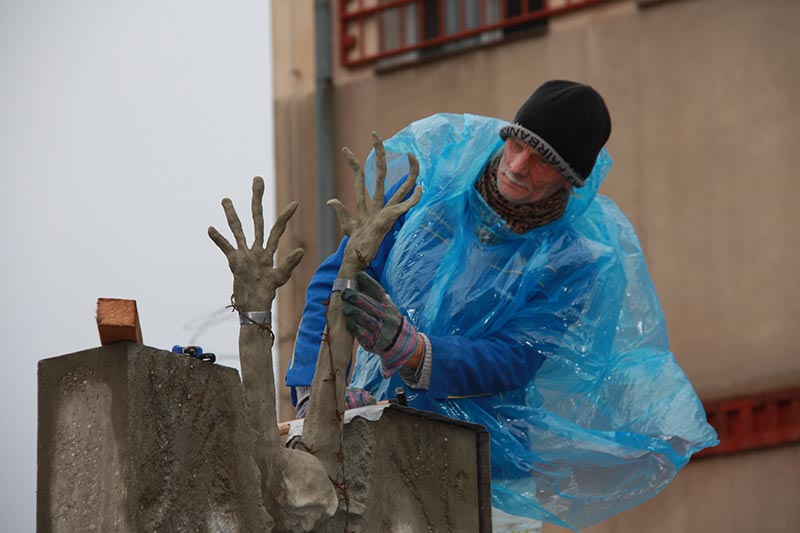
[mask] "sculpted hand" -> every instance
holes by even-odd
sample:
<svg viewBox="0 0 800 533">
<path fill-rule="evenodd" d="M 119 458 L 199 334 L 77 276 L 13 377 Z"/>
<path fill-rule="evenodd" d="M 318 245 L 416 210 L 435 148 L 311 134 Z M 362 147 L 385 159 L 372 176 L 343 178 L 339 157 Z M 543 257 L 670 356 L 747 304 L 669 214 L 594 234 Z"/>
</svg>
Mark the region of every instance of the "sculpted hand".
<svg viewBox="0 0 800 533">
<path fill-rule="evenodd" d="M 381 358 L 381 369 L 384 377 L 389 377 L 413 356 L 420 343 L 419 335 L 413 326 L 400 312 L 387 296 L 381 285 L 364 271 L 357 273 L 358 290 L 346 289 L 342 292 L 343 307 L 347 328 L 365 350 L 378 354 Z"/>
<path fill-rule="evenodd" d="M 341 442 L 346 398 L 347 369 L 351 359 L 354 337 L 347 329 L 346 316 L 342 313 L 344 301 L 338 290 L 332 292 L 327 306 L 328 336 L 321 345 L 310 396 L 308 412 L 303 431 L 302 443 L 306 448 L 315 450 L 315 456 L 323 462 L 330 478 L 339 486 L 345 482 L 343 475 Z M 356 214 L 352 216 L 340 201 L 335 199 L 328 202 L 334 209 L 343 231 L 348 237 L 337 279 L 351 280 L 374 259 L 382 241 L 397 219 L 420 200 L 422 191 L 419 186 L 410 194 L 415 185 L 420 166 L 413 155 L 409 154 L 409 176 L 384 205 L 385 178 L 387 173 L 386 157 L 383 144 L 377 134 L 373 134 L 373 147 L 375 151 L 376 179 L 374 194 L 368 206 L 363 168 L 350 150 L 345 150 L 345 155 L 355 175 Z"/>
<path fill-rule="evenodd" d="M 285 229 L 288 221 L 297 209 L 297 202 L 290 203 L 279 216 L 271 230 L 265 247 L 263 242 L 264 234 L 263 204 L 264 184 L 262 177 L 255 177 L 253 181 L 252 212 L 255 236 L 252 246 L 248 248 L 240 220 L 230 199 L 226 198 L 221 201 L 230 228 L 237 244 L 236 248 L 212 226 L 208 228 L 208 235 L 227 257 L 229 265 L 234 277 L 233 289 L 234 301 L 241 312 L 269 311 L 277 289 L 286 283 L 303 256 L 303 250 L 298 248 L 285 257 L 277 268 L 274 268 L 274 256 L 279 240 Z"/>
<path fill-rule="evenodd" d="M 385 181 L 387 170 L 385 148 L 378 134 L 373 132 L 372 136 L 376 167 L 376 178 L 375 191 L 368 207 L 364 171 L 356 156 L 347 147 L 343 151 L 348 163 L 354 173 L 355 179 L 356 215 L 354 219 L 340 201 L 332 198 L 328 203 L 335 211 L 343 232 L 349 238 L 344 252 L 343 267 L 348 278 L 356 272 L 349 272 L 351 265 L 356 265 L 358 269 L 362 269 L 374 258 L 383 239 L 398 218 L 419 202 L 422 192 L 421 187 L 415 187 L 419 171 L 419 163 L 413 154 L 408 153 L 409 167 L 409 176 L 388 201 L 384 205 Z M 414 192 L 409 196 L 413 187 Z"/>
</svg>

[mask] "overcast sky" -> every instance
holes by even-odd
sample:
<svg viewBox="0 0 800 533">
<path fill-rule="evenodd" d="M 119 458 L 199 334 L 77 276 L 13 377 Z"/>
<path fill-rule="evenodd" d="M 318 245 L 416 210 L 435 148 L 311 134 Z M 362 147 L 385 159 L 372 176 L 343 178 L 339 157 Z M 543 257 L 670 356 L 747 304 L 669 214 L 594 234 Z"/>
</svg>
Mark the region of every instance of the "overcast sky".
<svg viewBox="0 0 800 533">
<path fill-rule="evenodd" d="M 0 399 L 0 441 L 0 530 L 10 533 L 35 530 L 37 360 L 98 346 L 99 342 L 94 316 L 98 296 L 136 299 L 146 345 L 168 349 L 174 344 L 197 343 L 221 356 L 221 363 L 236 366 L 237 320 L 225 310 L 231 291 L 231 276 L 223 255 L 205 235 L 209 224 L 230 235 L 219 202 L 223 196 L 231 196 L 247 226 L 251 177 L 258 174 L 266 178 L 268 195 L 274 185 L 269 1 L 111 0 L 0 0 L 0 261 L 2 289 Z M 267 220 L 274 218 L 273 199 L 266 200 Z"/>
</svg>

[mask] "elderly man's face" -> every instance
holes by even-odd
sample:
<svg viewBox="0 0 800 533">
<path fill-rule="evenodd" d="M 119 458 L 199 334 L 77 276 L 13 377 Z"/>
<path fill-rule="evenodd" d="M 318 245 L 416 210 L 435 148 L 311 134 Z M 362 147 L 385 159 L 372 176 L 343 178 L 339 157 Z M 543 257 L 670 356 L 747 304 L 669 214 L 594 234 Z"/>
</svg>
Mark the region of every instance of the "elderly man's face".
<svg viewBox="0 0 800 533">
<path fill-rule="evenodd" d="M 516 204 L 527 204 L 548 198 L 559 191 L 569 186 L 567 179 L 554 167 L 544 161 L 538 152 L 527 144 L 510 136 L 505 142 L 497 171 L 497 186 L 500 193 L 509 201 Z"/>
</svg>

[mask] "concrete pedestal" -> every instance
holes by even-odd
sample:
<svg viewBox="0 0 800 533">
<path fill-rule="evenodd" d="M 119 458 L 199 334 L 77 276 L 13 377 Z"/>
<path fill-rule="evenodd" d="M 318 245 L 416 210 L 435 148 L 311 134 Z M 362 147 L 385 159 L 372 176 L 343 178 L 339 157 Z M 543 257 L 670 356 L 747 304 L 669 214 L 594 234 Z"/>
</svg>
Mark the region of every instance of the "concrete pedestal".
<svg viewBox="0 0 800 533">
<path fill-rule="evenodd" d="M 66 531 L 128 532 L 185 531 L 254 532 L 271 530 L 272 520 L 261 503 L 257 470 L 249 452 L 254 435 L 246 425 L 242 387 L 236 370 L 132 343 L 121 343 L 39 361 L 39 385 L 37 529 L 40 533 Z"/>
<path fill-rule="evenodd" d="M 346 531 L 439 532 L 491 532 L 491 502 L 489 444 L 489 433 L 481 426 L 462 422 L 426 412 L 393 405 L 384 409 L 379 420 L 373 422 L 357 417 L 344 426 L 345 471 L 350 506 Z M 341 507 L 327 528 L 330 533 L 345 531 L 345 510 Z"/>
<path fill-rule="evenodd" d="M 256 435 L 246 424 L 243 389 L 236 370 L 132 343 L 121 343 L 39 361 L 39 386 L 37 526 L 38 532 L 238 532 L 245 533 L 271 531 L 274 522 L 262 504 L 258 472 L 250 452 Z M 346 425 L 344 439 L 346 488 L 347 501 L 328 524 L 328 531 L 404 531 L 490 531 L 489 437 L 484 428 L 423 412 L 391 406 L 375 421 L 356 418 Z"/>
</svg>

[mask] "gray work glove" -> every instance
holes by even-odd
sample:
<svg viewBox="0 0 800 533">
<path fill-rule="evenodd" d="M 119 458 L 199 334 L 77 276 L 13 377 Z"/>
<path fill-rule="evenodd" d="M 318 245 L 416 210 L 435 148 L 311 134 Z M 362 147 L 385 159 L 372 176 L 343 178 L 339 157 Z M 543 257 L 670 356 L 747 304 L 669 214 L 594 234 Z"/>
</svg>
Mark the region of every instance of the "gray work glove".
<svg viewBox="0 0 800 533">
<path fill-rule="evenodd" d="M 381 356 L 381 370 L 384 377 L 389 377 L 408 361 L 418 348 L 420 341 L 418 333 L 414 327 L 391 301 L 380 284 L 364 271 L 357 273 L 358 290 L 346 288 L 342 293 L 343 313 L 346 317 L 346 327 L 364 349 Z"/>
</svg>

